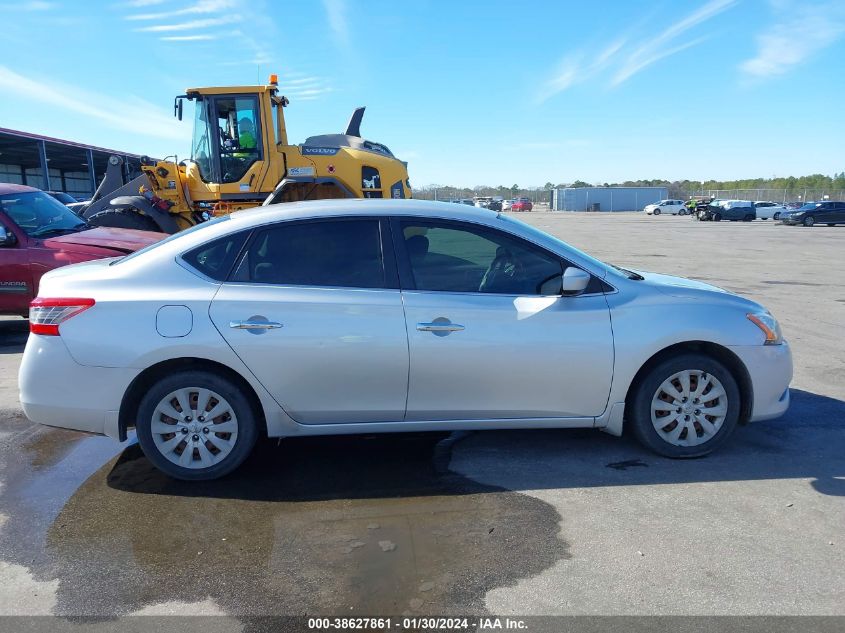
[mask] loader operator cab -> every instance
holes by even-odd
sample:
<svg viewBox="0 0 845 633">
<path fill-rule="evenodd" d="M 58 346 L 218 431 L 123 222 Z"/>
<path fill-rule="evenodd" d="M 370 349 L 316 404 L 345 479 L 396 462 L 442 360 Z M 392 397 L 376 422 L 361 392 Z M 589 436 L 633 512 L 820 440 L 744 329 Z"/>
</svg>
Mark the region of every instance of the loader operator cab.
<svg viewBox="0 0 845 633">
<path fill-rule="evenodd" d="M 197 164 L 203 182 L 238 183 L 256 161 L 262 160 L 263 150 L 260 140 L 260 117 L 258 95 L 197 95 L 196 100 L 191 159 Z"/>
</svg>

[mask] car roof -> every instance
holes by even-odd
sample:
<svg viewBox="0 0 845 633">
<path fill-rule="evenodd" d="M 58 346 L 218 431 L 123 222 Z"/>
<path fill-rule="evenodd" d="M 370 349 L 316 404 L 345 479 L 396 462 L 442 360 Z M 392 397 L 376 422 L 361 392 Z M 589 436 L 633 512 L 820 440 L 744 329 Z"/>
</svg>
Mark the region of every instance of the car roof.
<svg viewBox="0 0 845 633">
<path fill-rule="evenodd" d="M 258 225 L 279 220 L 304 219 L 326 217 L 400 215 L 416 216 L 429 215 L 439 218 L 451 218 L 463 220 L 489 220 L 495 216 L 497 212 L 482 208 L 467 205 L 457 206 L 453 203 L 408 199 L 401 200 L 387 199 L 347 199 L 321 200 L 280 203 L 264 207 L 247 209 L 231 214 L 231 219 L 245 226 Z"/>
<path fill-rule="evenodd" d="M 0 183 L 0 195 L 4 195 L 8 194 L 40 191 L 40 190 L 29 186 L 17 184 L 9 183 Z"/>
</svg>

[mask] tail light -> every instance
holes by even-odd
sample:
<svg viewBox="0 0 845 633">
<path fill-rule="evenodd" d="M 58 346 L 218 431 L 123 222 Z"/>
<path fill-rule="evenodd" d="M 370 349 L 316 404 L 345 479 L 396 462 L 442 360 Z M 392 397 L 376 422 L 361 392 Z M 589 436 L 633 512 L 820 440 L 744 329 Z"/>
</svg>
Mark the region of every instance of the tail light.
<svg viewBox="0 0 845 633">
<path fill-rule="evenodd" d="M 30 303 L 29 318 L 31 333 L 58 337 L 60 324 L 92 307 L 95 303 L 95 299 L 85 298 L 36 298 Z"/>
</svg>

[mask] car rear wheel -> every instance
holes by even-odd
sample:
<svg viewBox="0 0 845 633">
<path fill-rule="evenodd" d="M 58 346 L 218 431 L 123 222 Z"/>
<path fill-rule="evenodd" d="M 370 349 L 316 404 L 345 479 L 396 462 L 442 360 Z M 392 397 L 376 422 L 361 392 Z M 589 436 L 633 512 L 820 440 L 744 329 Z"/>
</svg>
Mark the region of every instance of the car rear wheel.
<svg viewBox="0 0 845 633">
<path fill-rule="evenodd" d="M 206 480 L 220 477 L 236 469 L 249 454 L 257 438 L 255 415 L 249 402 L 240 389 L 229 380 L 210 372 L 202 371 L 184 371 L 163 378 L 149 389 L 139 406 L 136 422 L 138 440 L 146 456 L 158 469 L 175 478 L 187 480 Z"/>
<path fill-rule="evenodd" d="M 776 212 L 773 216 L 774 221 L 775 220 L 779 220 L 780 218 L 780 212 Z"/>
<path fill-rule="evenodd" d="M 744 216 L 744 221 L 749 222 L 753 221 L 755 219 L 753 215 L 749 214 L 748 214 Z"/>
<path fill-rule="evenodd" d="M 678 211 L 678 215 L 683 216 L 687 215 L 687 213 L 686 209 L 683 209 L 683 208 Z"/>
<path fill-rule="evenodd" d="M 644 446 L 661 455 L 673 458 L 697 457 L 711 452 L 723 444 L 735 428 L 739 418 L 740 404 L 740 392 L 736 381 L 728 369 L 716 360 L 701 354 L 690 353 L 677 355 L 655 365 L 639 383 L 627 412 L 633 433 Z"/>
<path fill-rule="evenodd" d="M 813 216 L 809 216 L 805 218 L 804 217 L 803 224 L 805 227 L 811 227 L 813 226 L 815 222 Z"/>
</svg>

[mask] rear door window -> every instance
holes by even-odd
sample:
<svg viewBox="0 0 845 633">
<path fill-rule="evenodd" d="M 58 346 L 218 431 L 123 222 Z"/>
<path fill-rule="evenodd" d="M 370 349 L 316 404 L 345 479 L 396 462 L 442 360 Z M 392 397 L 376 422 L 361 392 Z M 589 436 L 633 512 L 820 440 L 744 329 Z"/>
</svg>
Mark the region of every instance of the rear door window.
<svg viewBox="0 0 845 633">
<path fill-rule="evenodd" d="M 381 223 L 378 219 L 334 219 L 318 221 L 285 222 L 257 230 L 233 277 L 234 281 L 281 285 L 332 287 L 381 288 L 388 287 L 385 270 L 385 259 L 382 248 Z"/>
</svg>

